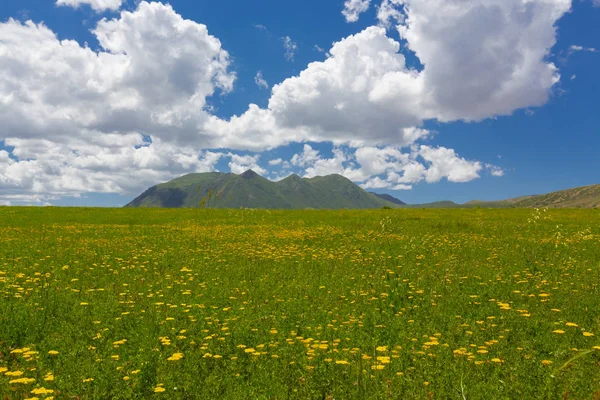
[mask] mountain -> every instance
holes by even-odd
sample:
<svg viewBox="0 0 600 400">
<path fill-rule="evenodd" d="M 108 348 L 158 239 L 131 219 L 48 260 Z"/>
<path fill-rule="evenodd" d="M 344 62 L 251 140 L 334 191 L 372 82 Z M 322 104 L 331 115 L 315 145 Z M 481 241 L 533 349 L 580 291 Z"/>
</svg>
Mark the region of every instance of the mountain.
<svg viewBox="0 0 600 400">
<path fill-rule="evenodd" d="M 368 192 L 371 194 L 376 196 L 381 199 L 388 201 L 397 205 L 407 205 L 404 202 L 388 194 L 381 194 L 373 192 Z"/>
<path fill-rule="evenodd" d="M 497 201 L 472 201 L 464 204 L 462 207 L 508 208 L 600 208 L 600 185 L 591 185 L 558 191 L 540 195 L 532 195 Z"/>
<path fill-rule="evenodd" d="M 259 175 L 251 169 L 242 174 L 222 173 L 217 172 L 190 174 L 153 187 L 147 190 L 124 207 L 153 207 L 174 208 L 197 207 L 201 206 L 202 199 L 206 198 L 204 206 L 220 208 L 304 209 L 308 208 L 319 209 L 363 209 L 389 207 L 397 207 L 397 205 L 367 192 L 346 178 L 340 175 L 331 175 L 323 177 L 302 178 L 295 174 L 277 182 L 273 182 Z M 209 192 L 217 194 L 209 197 Z"/>
<path fill-rule="evenodd" d="M 589 186 L 579 187 L 550 193 L 541 195 L 529 196 L 506 200 L 509 204 L 514 204 L 515 207 L 538 208 L 548 207 L 549 208 L 600 208 L 600 185 L 591 185 Z"/>
<path fill-rule="evenodd" d="M 485 208 L 587 208 L 600 208 L 600 185 L 593 185 L 589 186 L 580 187 L 539 195 L 531 195 L 503 200 L 493 201 L 482 201 L 476 200 L 468 202 L 464 204 L 459 204 L 449 201 L 442 201 L 424 204 L 405 205 L 401 208 L 474 208 L 478 207 Z"/>
</svg>

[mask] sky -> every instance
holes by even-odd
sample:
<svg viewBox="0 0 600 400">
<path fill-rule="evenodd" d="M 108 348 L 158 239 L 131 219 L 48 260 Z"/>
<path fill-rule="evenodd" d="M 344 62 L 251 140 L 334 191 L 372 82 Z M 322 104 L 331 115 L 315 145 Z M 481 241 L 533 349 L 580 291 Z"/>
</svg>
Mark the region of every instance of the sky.
<svg viewBox="0 0 600 400">
<path fill-rule="evenodd" d="M 0 3 L 0 205 L 123 206 L 149 187 L 188 173 L 214 171 L 240 173 L 250 169 L 273 181 L 294 173 L 307 177 L 340 173 L 366 189 L 390 194 L 410 204 L 438 201 L 496 200 L 599 183 L 600 157 L 600 0 L 306 0 L 302 2 L 226 0 L 173 0 L 167 3 L 132 0 L 23 0 Z"/>
</svg>

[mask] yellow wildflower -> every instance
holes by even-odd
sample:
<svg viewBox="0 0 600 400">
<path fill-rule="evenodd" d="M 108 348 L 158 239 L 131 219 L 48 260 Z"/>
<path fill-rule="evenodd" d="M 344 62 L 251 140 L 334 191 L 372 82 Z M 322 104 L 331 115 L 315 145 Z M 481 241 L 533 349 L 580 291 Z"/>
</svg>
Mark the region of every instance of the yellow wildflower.
<svg viewBox="0 0 600 400">
<path fill-rule="evenodd" d="M 31 392 L 32 394 L 41 395 L 50 394 L 54 392 L 54 390 L 41 387 L 42 388 L 37 388 L 32 390 Z"/>
<path fill-rule="evenodd" d="M 181 353 L 176 353 L 171 356 L 172 357 L 167 358 L 168 361 L 177 361 L 182 359 L 183 358 L 183 354 Z"/>
<path fill-rule="evenodd" d="M 35 379 L 31 378 L 16 378 L 18 379 L 11 380 L 10 379 L 9 384 L 29 384 L 35 382 Z"/>
</svg>

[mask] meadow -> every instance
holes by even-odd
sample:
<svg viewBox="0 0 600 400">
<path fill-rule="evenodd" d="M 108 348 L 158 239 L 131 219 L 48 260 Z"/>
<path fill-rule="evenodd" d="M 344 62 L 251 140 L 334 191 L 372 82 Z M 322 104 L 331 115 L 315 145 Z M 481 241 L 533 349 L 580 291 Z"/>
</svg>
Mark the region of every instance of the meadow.
<svg viewBox="0 0 600 400">
<path fill-rule="evenodd" d="M 310 211 L 10 208 L 0 208 L 0 399 L 561 399 L 600 399 L 600 210 L 436 210 Z"/>
</svg>

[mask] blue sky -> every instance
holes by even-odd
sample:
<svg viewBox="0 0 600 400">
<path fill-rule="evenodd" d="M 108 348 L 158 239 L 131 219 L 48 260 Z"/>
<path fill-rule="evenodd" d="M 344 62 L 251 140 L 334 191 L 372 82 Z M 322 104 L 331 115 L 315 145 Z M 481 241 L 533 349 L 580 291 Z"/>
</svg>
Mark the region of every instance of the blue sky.
<svg viewBox="0 0 600 400">
<path fill-rule="evenodd" d="M 478 0 L 457 11 L 445 0 L 369 0 L 284 2 L 278 1 L 172 1 L 167 4 L 114 0 L 45 0 L 0 3 L 0 135 L 0 204 L 122 206 L 149 186 L 186 173 L 214 170 L 240 172 L 249 167 L 274 180 L 295 172 L 306 177 L 338 172 L 371 190 L 389 193 L 411 204 L 442 200 L 501 199 L 599 183 L 600 151 L 600 78 L 600 8 L 591 0 L 506 1 Z"/>
</svg>

